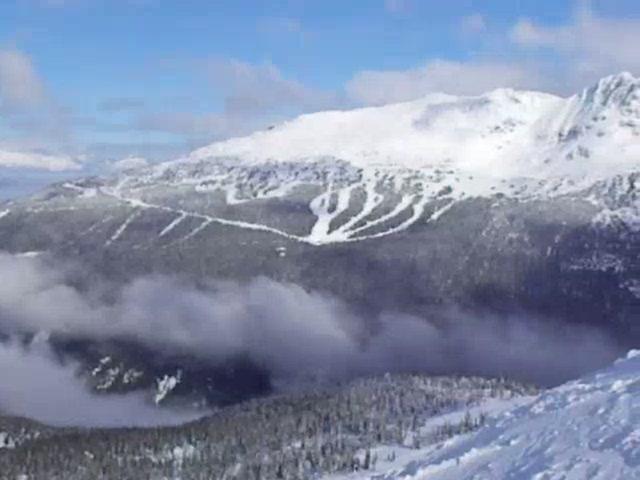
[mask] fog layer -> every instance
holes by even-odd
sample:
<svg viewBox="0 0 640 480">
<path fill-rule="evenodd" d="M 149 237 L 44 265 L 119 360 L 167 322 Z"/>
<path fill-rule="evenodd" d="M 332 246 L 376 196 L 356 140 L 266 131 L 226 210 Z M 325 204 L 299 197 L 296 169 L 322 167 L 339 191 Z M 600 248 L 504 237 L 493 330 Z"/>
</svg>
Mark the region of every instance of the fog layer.
<svg viewBox="0 0 640 480">
<path fill-rule="evenodd" d="M 106 299 L 103 286 L 97 284 L 78 291 L 69 280 L 68 269 L 50 265 L 39 259 L 0 254 L 0 332 L 8 335 L 43 332 L 95 339 L 127 338 L 142 343 L 153 351 L 188 353 L 213 363 L 241 354 L 265 368 L 279 384 L 291 384 L 308 379 L 344 380 L 358 375 L 405 371 L 451 374 L 505 375 L 521 380 L 553 384 L 606 364 L 620 352 L 606 334 L 591 328 L 565 325 L 524 316 L 499 317 L 472 314 L 451 308 L 437 313 L 439 327 L 425 313 L 425 318 L 389 312 L 372 319 L 354 314 L 340 299 L 259 277 L 247 283 L 213 282 L 206 288 L 197 288 L 176 278 L 163 276 L 144 277 L 120 287 Z M 47 355 L 27 355 L 14 345 L 2 347 L 0 358 L 4 380 L 0 388 L 0 408 L 19 405 L 21 398 L 28 399 L 16 413 L 37 417 L 41 384 L 54 392 L 47 400 L 47 413 L 53 404 L 72 404 L 70 396 L 85 398 L 70 370 L 53 363 Z M 123 402 L 120 408 L 126 410 L 130 398 L 87 401 L 86 417 L 94 415 L 92 403 L 106 412 L 103 418 L 108 419 L 112 402 Z M 61 409 L 52 418 L 65 415 Z M 73 415 L 83 414 L 74 408 Z"/>
</svg>

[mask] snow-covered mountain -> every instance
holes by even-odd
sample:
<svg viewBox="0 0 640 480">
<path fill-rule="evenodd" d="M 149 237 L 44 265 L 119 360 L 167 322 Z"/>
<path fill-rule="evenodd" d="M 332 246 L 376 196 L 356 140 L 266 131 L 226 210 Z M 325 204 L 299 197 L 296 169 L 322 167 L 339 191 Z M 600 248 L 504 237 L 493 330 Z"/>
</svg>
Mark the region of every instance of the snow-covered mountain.
<svg viewBox="0 0 640 480">
<path fill-rule="evenodd" d="M 189 158 L 196 160 L 218 157 L 235 157 L 257 164 L 269 161 L 307 161 L 322 157 L 333 157 L 363 168 L 379 166 L 403 167 L 409 169 L 452 169 L 465 174 L 498 179 L 520 177 L 548 178 L 567 174 L 573 179 L 611 174 L 611 167 L 619 174 L 636 167 L 640 148 L 640 81 L 627 72 L 601 79 L 596 85 L 568 99 L 544 93 L 501 89 L 476 97 L 460 97 L 436 94 L 411 102 L 344 112 L 336 111 L 306 115 L 268 130 L 245 137 L 217 143 L 194 152 Z"/>
<path fill-rule="evenodd" d="M 201 224 L 182 238 L 197 234 L 211 223 L 269 232 L 289 239 L 318 244 L 373 238 L 401 231 L 422 219 L 434 221 L 452 205 L 464 199 L 498 195 L 527 200 L 580 193 L 600 209 L 598 220 L 607 220 L 614 214 L 625 215 L 624 220 L 638 228 L 638 205 L 634 200 L 620 207 L 608 204 L 633 191 L 640 158 L 640 81 L 627 72 L 605 78 L 579 94 L 567 99 L 541 93 L 501 89 L 476 97 L 460 97 L 438 94 L 407 103 L 348 111 L 334 111 L 305 115 L 271 129 L 204 147 L 184 158 L 148 168 L 130 169 L 119 177 L 100 184 L 77 182 L 62 185 L 70 193 L 85 199 L 100 193 L 135 208 L 134 214 L 142 209 L 160 209 L 175 216 L 156 234 L 163 238 L 188 217 Z M 214 201 L 222 193 L 226 208 L 257 200 L 283 198 L 301 191 L 310 186 L 316 190 L 306 207 L 316 219 L 308 228 L 282 228 L 267 219 L 234 214 L 224 216 Z M 191 190 L 198 194 L 197 205 L 176 206 L 164 201 L 151 201 L 150 194 L 163 187 Z M 120 229 L 115 229 L 113 237 L 120 238 Z M 129 223 L 121 223 L 123 234 Z"/>
<path fill-rule="evenodd" d="M 412 459 L 402 466 L 394 466 L 385 471 L 344 476 L 351 479 L 374 478 L 381 480 L 473 480 L 514 479 L 582 480 L 586 478 L 597 480 L 626 480 L 640 478 L 640 351 L 633 351 L 609 368 L 546 392 L 530 401 L 499 413 L 477 432 L 452 438 L 446 442 L 409 453 Z"/>
<path fill-rule="evenodd" d="M 291 239 L 319 245 L 385 236 L 405 229 L 422 219 L 433 222 L 456 202 L 469 198 L 501 195 L 525 200 L 554 197 L 580 192 L 600 209 L 599 222 L 621 214 L 634 228 L 639 226 L 638 206 L 636 202 L 612 210 L 608 204 L 633 189 L 640 158 L 640 81 L 627 73 L 605 78 L 581 93 L 567 99 L 541 93 L 500 89 L 478 97 L 459 97 L 437 94 L 415 101 L 381 107 L 310 114 L 253 135 L 217 143 L 193 152 L 189 157 L 123 176 L 119 182 L 102 192 L 141 207 L 164 208 L 177 216 L 159 234 L 165 236 L 186 217 L 199 218 L 202 224 L 216 223 L 266 231 Z M 185 209 L 145 202 L 139 193 L 161 185 L 194 189 L 200 193 L 224 193 L 226 204 L 231 206 L 255 200 L 286 197 L 309 185 L 320 187 L 319 191 L 307 205 L 316 222 L 306 230 L 282 229 L 272 222 L 223 216 L 200 208 Z M 95 191 L 78 189 L 84 196 Z"/>
<path fill-rule="evenodd" d="M 640 196 L 640 80 L 627 73 L 608 77 L 570 98 L 504 89 L 473 97 L 433 95 L 415 101 L 381 107 L 310 114 L 246 137 L 216 143 L 171 162 L 125 169 L 112 176 L 59 183 L 34 196 L 0 205 L 0 249 L 16 254 L 41 255 L 81 263 L 84 283 L 105 277 L 118 283 L 144 274 L 167 273 L 187 276 L 199 282 L 214 278 L 244 282 L 260 276 L 331 294 L 372 318 L 381 312 L 408 313 L 441 321 L 448 306 L 492 314 L 527 316 L 554 321 L 604 326 L 620 338 L 626 350 L 640 340 Z M 110 356 L 124 369 L 146 370 L 137 357 L 121 359 L 110 348 L 100 348 L 88 371 L 98 368 L 100 359 Z M 181 386 L 189 384 L 191 375 L 182 363 L 169 362 L 146 381 L 183 371 Z"/>
</svg>

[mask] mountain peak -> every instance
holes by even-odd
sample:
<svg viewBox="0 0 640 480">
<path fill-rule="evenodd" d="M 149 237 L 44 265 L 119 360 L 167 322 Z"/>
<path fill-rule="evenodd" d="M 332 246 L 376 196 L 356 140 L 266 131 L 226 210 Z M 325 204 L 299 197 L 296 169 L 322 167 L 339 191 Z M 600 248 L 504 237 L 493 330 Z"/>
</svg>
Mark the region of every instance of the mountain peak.
<svg viewBox="0 0 640 480">
<path fill-rule="evenodd" d="M 620 73 L 601 78 L 597 83 L 586 89 L 582 92 L 581 97 L 582 103 L 588 106 L 600 107 L 621 106 L 626 106 L 635 101 L 640 100 L 640 79 L 635 77 L 630 73 L 625 71 Z"/>
<path fill-rule="evenodd" d="M 612 82 L 631 83 L 635 82 L 636 83 L 640 80 L 633 75 L 633 74 L 628 71 L 622 71 L 617 74 L 613 74 L 602 78 L 600 81 L 603 82 Z"/>
</svg>

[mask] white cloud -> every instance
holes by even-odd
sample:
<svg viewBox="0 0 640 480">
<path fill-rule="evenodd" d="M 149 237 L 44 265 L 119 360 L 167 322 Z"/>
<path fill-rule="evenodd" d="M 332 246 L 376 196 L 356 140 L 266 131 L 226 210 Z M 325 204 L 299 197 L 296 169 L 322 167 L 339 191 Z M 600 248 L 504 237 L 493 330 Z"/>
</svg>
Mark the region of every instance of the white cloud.
<svg viewBox="0 0 640 480">
<path fill-rule="evenodd" d="M 46 90 L 44 86 L 44 82 L 38 74 L 30 58 L 25 54 L 17 50 L 10 49 L 0 50 L 0 107 L 5 110 L 18 110 L 38 108 L 43 106 L 47 101 Z"/>
<path fill-rule="evenodd" d="M 629 70 L 636 74 L 640 71 L 640 55 L 637 50 L 640 43 L 640 19 L 626 18 L 608 18 L 597 15 L 590 7 L 588 3 L 581 3 L 568 24 L 551 27 L 539 24 L 530 19 L 522 19 L 509 31 L 509 38 L 516 45 L 527 50 L 547 50 L 562 57 L 563 64 L 566 65 L 564 74 L 569 82 L 582 84 L 589 83 L 602 76 L 624 70 Z"/>
<path fill-rule="evenodd" d="M 208 67 L 213 87 L 225 93 L 225 109 L 228 114 L 263 112 L 292 108 L 302 110 L 317 109 L 332 102 L 334 98 L 331 93 L 323 92 L 306 86 L 300 82 L 286 78 L 276 66 L 270 63 L 256 65 L 236 60 L 222 60 L 209 62 Z"/>
<path fill-rule="evenodd" d="M 70 156 L 50 152 L 66 151 L 69 147 L 70 113 L 58 105 L 49 93 L 44 80 L 37 70 L 31 57 L 25 53 L 14 48 L 0 49 L 0 124 L 3 135 L 0 139 L 0 166 L 7 167 L 40 169 L 52 171 L 60 171 L 80 168 L 78 161 Z"/>
<path fill-rule="evenodd" d="M 584 4 L 565 25 L 549 27 L 525 18 L 506 28 L 490 27 L 489 18 L 479 12 L 461 18 L 456 32 L 478 43 L 469 59 L 426 58 L 423 63 L 401 70 L 368 70 L 355 73 L 345 86 L 332 92 L 314 88 L 286 75 L 272 63 L 253 64 L 236 60 L 215 60 L 207 62 L 205 67 L 213 90 L 223 98 L 223 107 L 220 111 L 200 113 L 184 111 L 147 111 L 134 120 L 134 128 L 171 133 L 184 137 L 192 145 L 245 134 L 303 113 L 354 105 L 377 105 L 414 99 L 435 92 L 468 95 L 475 95 L 501 87 L 547 91 L 567 95 L 575 93 L 603 76 L 623 70 L 640 72 L 640 59 L 636 45 L 640 45 L 640 20 L 599 17 Z M 292 34 L 303 34 L 300 22 L 293 18 L 268 18 L 258 26 L 264 29 Z M 412 6 L 411 0 L 386 0 L 383 4 L 389 13 L 398 14 L 409 11 Z"/>
<path fill-rule="evenodd" d="M 479 94 L 498 87 L 506 87 L 547 91 L 566 95 L 574 93 L 607 75 L 625 70 L 637 75 L 640 71 L 640 56 L 637 49 L 640 44 L 640 19 L 626 18 L 607 18 L 597 15 L 590 7 L 589 2 L 581 2 L 568 23 L 558 26 L 546 26 L 525 18 L 506 30 L 494 32 L 477 45 L 478 53 L 469 60 L 459 61 L 444 59 L 427 60 L 424 64 L 403 70 L 371 70 L 356 73 L 345 88 L 349 98 L 361 104 L 376 105 L 413 99 L 435 92 L 468 95 Z M 488 31 L 487 18 L 478 13 L 460 19 L 459 32 L 464 35 L 477 35 Z M 389 10 L 398 10 L 403 2 L 388 2 Z"/>
<path fill-rule="evenodd" d="M 92 394 L 77 376 L 78 366 L 72 363 L 62 364 L 50 350 L 42 336 L 37 336 L 34 342 L 27 347 L 14 343 L 0 343 L 0 363 L 3 367 L 3 384 L 0 390 L 0 405 L 6 413 L 16 416 L 27 417 L 53 425 L 66 426 L 71 425 L 104 427 L 174 425 L 193 420 L 201 416 L 201 412 L 158 409 L 141 394 L 132 394 L 112 396 L 100 396 Z"/>
<path fill-rule="evenodd" d="M 535 69 L 525 64 L 508 62 L 488 61 L 472 61 L 462 62 L 443 60 L 433 60 L 420 67 L 405 70 L 389 71 L 364 71 L 357 74 L 348 82 L 346 89 L 348 97 L 362 104 L 376 105 L 409 100 L 436 92 L 465 95 L 475 95 L 500 87 L 533 88 L 544 84 L 544 80 Z"/>
<path fill-rule="evenodd" d="M 75 170 L 81 168 L 79 162 L 71 156 L 63 155 L 56 155 L 33 152 L 13 151 L 0 150 L 0 166 L 4 167 L 41 169 L 45 170 L 54 171 Z"/>
<path fill-rule="evenodd" d="M 192 137 L 199 137 L 204 140 L 218 139 L 245 134 L 302 113 L 321 110 L 335 106 L 338 102 L 336 94 L 309 87 L 298 81 L 287 78 L 276 66 L 270 63 L 253 64 L 235 60 L 211 60 L 206 63 L 205 69 L 213 89 L 223 97 L 223 111 L 210 113 L 176 112 L 169 111 L 144 113 L 136 120 L 135 127 L 142 130 L 160 131 Z"/>
<path fill-rule="evenodd" d="M 245 283 L 217 282 L 198 288 L 176 278 L 159 276 L 138 278 L 105 296 L 105 285 L 83 282 L 80 290 L 72 280 L 74 267 L 55 267 L 46 259 L 0 255 L 0 308 L 3 334 L 44 332 L 94 340 L 128 338 L 165 353 L 188 352 L 212 364 L 242 355 L 266 369 L 277 379 L 292 381 L 298 378 L 344 379 L 355 375 L 399 371 L 429 371 L 433 373 L 455 373 L 511 374 L 517 378 L 546 381 L 569 377 L 617 357 L 616 347 L 606 335 L 586 327 L 547 323 L 532 318 L 476 316 L 458 310 L 433 312 L 435 317 L 446 321 L 437 327 L 426 320 L 407 315 L 387 313 L 374 318 L 358 315 L 337 298 L 306 290 L 297 285 L 278 283 L 265 278 L 255 278 Z M 0 405 L 4 389 L 26 389 L 10 381 L 0 384 Z M 30 384 L 39 376 L 18 373 L 20 379 Z M 0 365 L 7 364 L 0 343 Z M 496 343 L 507 347 L 497 351 Z M 566 360 L 558 364 L 558 357 Z"/>
<path fill-rule="evenodd" d="M 481 33 L 487 30 L 487 24 L 485 16 L 478 13 L 476 13 L 471 15 L 463 17 L 460 22 L 460 29 L 463 34 L 468 35 L 476 34 Z"/>
</svg>

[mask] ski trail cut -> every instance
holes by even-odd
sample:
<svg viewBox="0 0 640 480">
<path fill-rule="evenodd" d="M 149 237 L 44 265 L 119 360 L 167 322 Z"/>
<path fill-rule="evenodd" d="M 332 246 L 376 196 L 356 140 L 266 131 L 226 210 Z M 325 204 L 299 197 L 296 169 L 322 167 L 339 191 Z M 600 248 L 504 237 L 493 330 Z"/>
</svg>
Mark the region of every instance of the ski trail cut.
<svg viewBox="0 0 640 480">
<path fill-rule="evenodd" d="M 127 218 L 120 226 L 112 236 L 105 244 L 106 247 L 110 246 L 114 242 L 118 240 L 123 234 L 134 219 L 138 216 L 139 212 L 140 211 L 136 210 L 130 215 Z"/>
<path fill-rule="evenodd" d="M 181 213 L 170 223 L 160 232 L 159 237 L 163 237 L 169 233 L 176 227 L 187 217 L 186 213 Z"/>
</svg>

